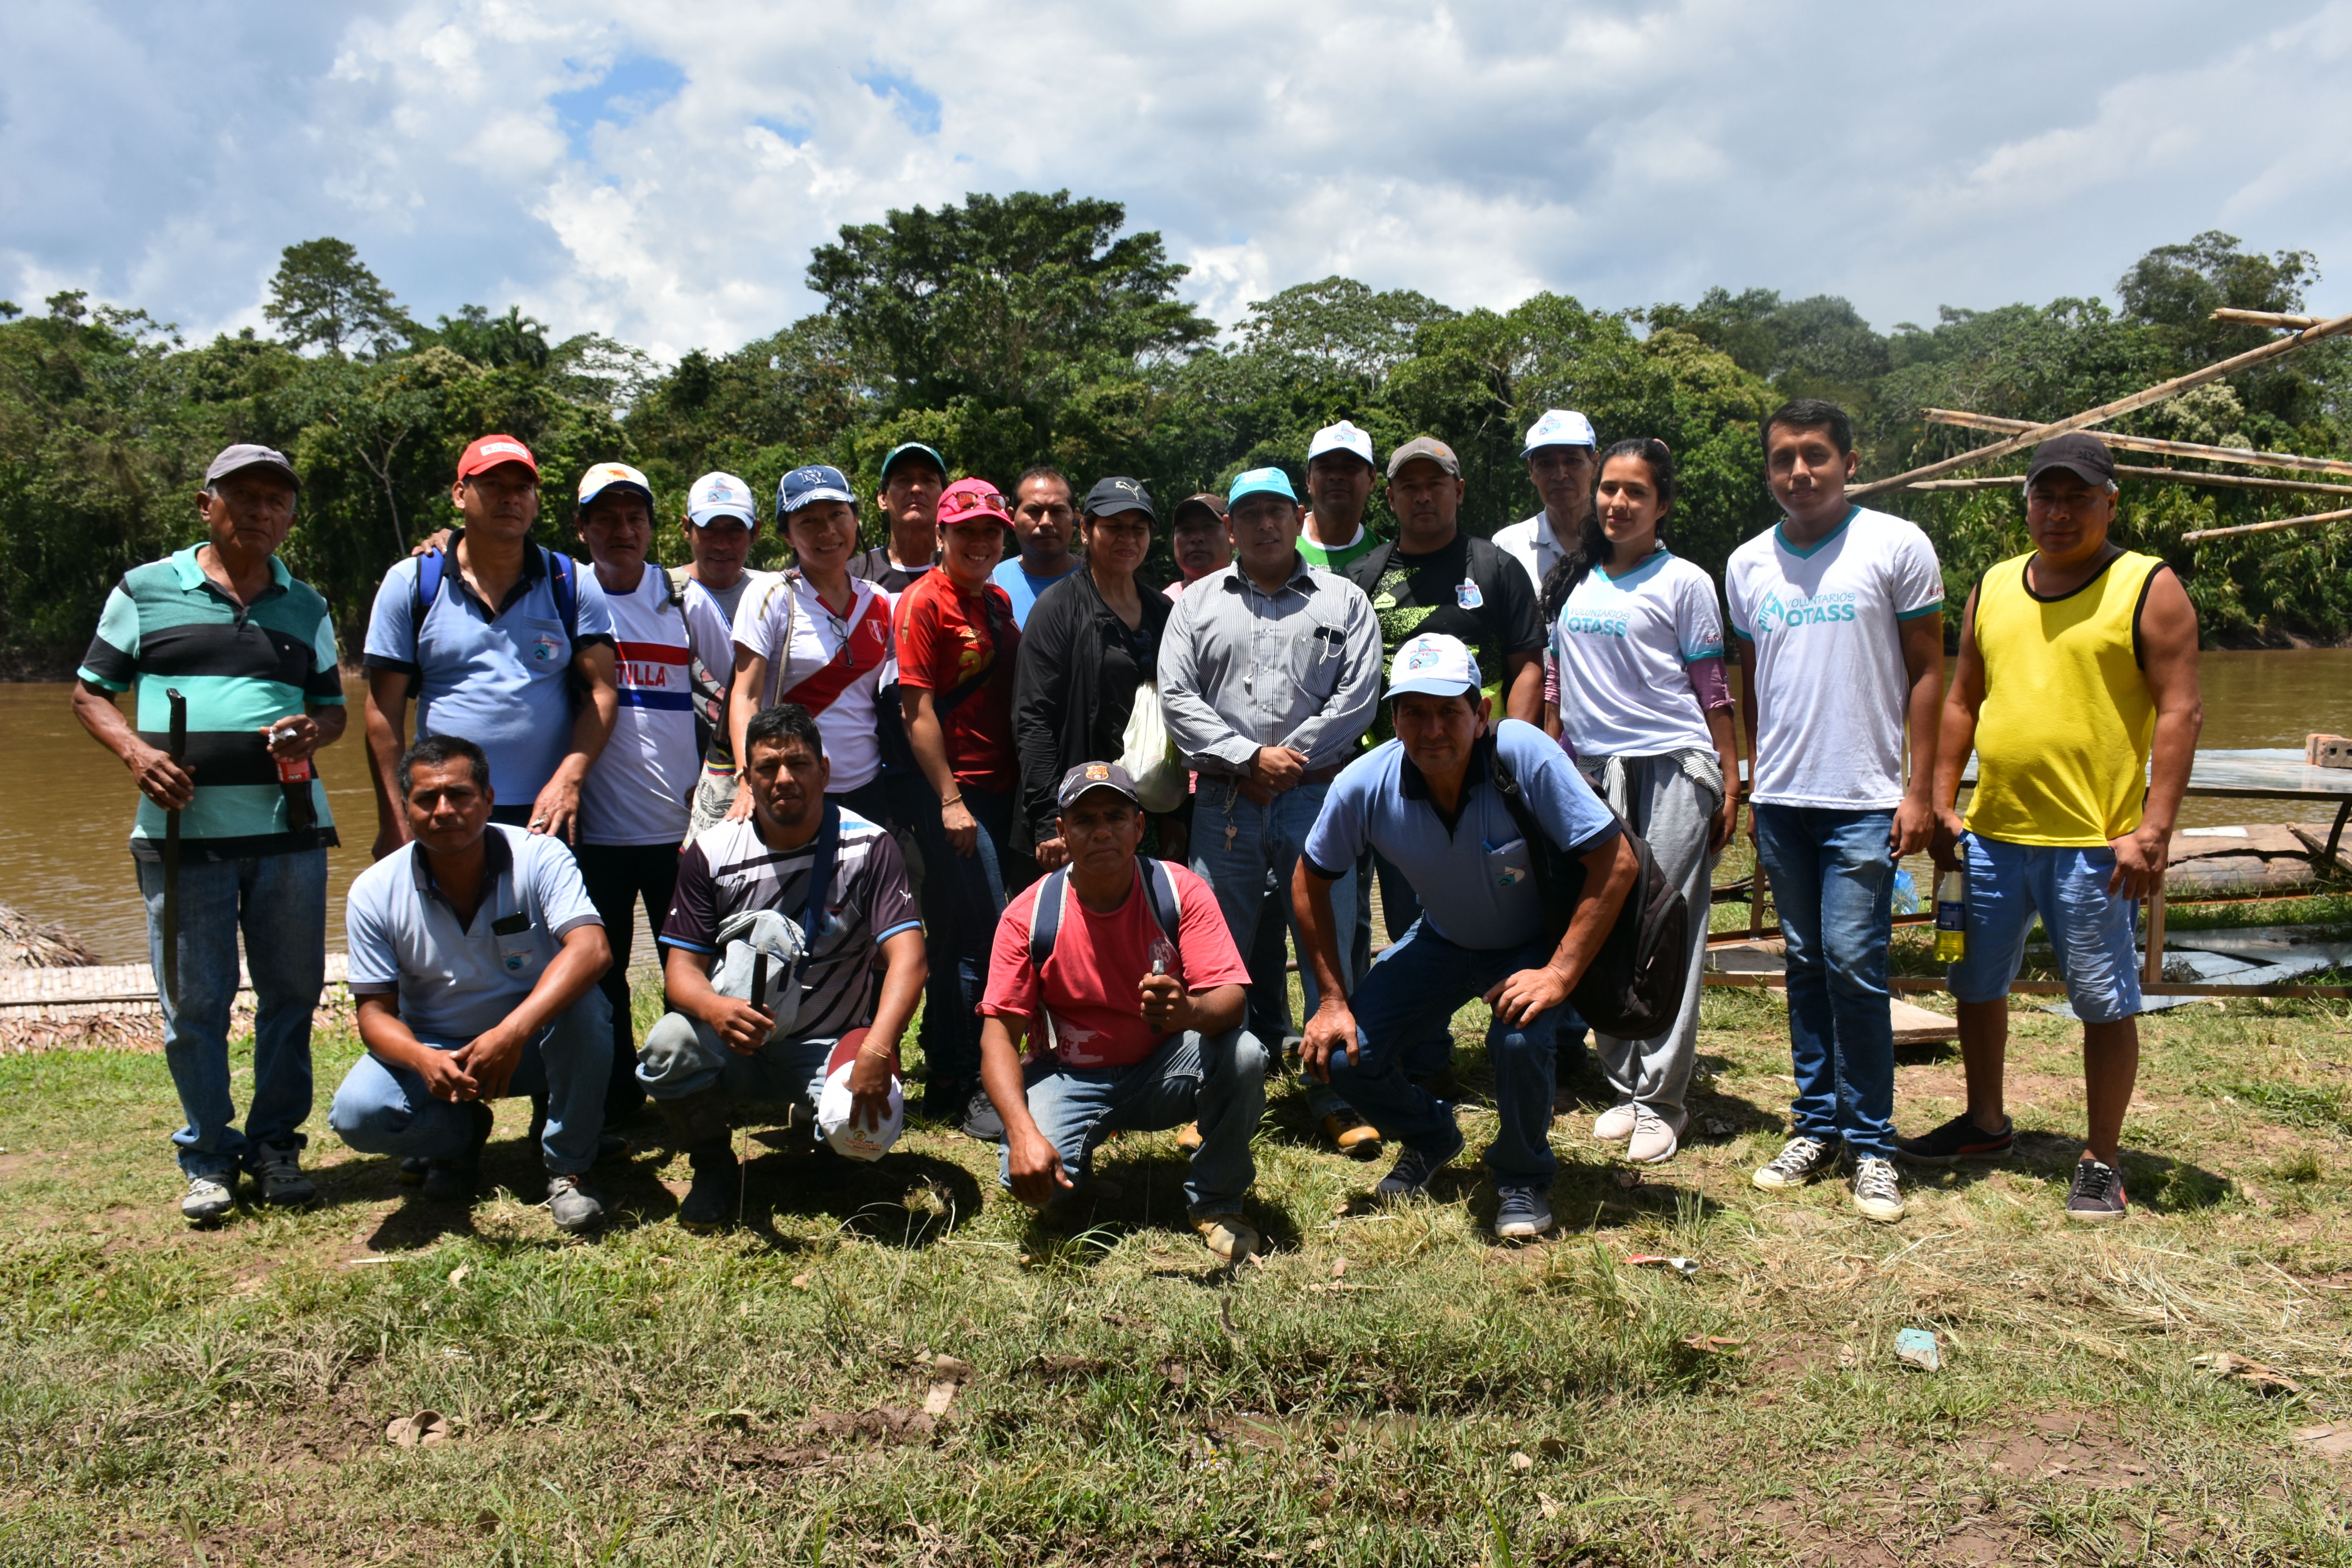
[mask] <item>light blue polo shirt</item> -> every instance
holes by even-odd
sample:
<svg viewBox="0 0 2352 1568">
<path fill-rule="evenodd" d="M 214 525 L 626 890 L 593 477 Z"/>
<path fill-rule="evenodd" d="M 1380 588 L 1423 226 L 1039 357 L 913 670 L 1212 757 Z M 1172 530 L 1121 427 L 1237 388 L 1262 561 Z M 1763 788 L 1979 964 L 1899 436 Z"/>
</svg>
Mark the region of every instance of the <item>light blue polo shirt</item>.
<svg viewBox="0 0 2352 1568">
<path fill-rule="evenodd" d="M 445 734 L 474 741 L 488 755 L 492 788 L 501 806 L 529 806 L 551 778 L 569 749 L 574 712 L 566 682 L 577 647 L 616 641 L 609 606 L 592 568 L 575 571 L 578 644 L 567 637 L 543 546 L 527 545 L 523 574 L 495 614 L 467 584 L 455 561 L 454 537 L 437 595 L 418 628 L 415 617 L 420 560 L 400 560 L 387 574 L 374 599 L 364 646 L 364 662 L 370 669 L 399 670 L 415 679 L 417 739 Z"/>
<path fill-rule="evenodd" d="M 1474 754 L 1462 795 L 1459 818 L 1450 828 L 1435 809 L 1420 770 L 1407 759 L 1402 742 L 1391 739 L 1348 765 L 1333 782 L 1302 852 L 1318 875 L 1335 881 L 1370 847 L 1401 869 L 1421 901 L 1424 918 L 1436 934 L 1463 948 L 1493 952 L 1542 939 L 1546 923 L 1533 878 L 1533 858 L 1503 799 L 1489 782 L 1484 743 Z M 1591 791 L 1558 743 L 1534 726 L 1507 718 L 1496 726 L 1492 739 L 1545 832 L 1572 858 L 1589 853 L 1621 831 L 1615 816 Z"/>
<path fill-rule="evenodd" d="M 1076 559 L 1069 570 L 1049 577 L 1037 577 L 1027 572 L 1018 554 L 1000 563 L 992 574 L 992 580 L 1005 591 L 1012 603 L 1016 627 L 1025 628 L 1026 620 L 1037 599 L 1046 589 L 1073 574 L 1084 565 L 1083 558 Z"/>
<path fill-rule="evenodd" d="M 349 988 L 353 995 L 396 994 L 402 1018 L 421 1040 L 461 1045 L 503 1020 L 530 994 L 559 950 L 563 935 L 583 925 L 601 923 L 570 850 L 555 837 L 494 825 L 486 829 L 486 872 L 493 884 L 468 925 L 460 925 L 456 911 L 431 881 L 428 858 L 413 841 L 360 873 L 346 896 Z"/>
</svg>

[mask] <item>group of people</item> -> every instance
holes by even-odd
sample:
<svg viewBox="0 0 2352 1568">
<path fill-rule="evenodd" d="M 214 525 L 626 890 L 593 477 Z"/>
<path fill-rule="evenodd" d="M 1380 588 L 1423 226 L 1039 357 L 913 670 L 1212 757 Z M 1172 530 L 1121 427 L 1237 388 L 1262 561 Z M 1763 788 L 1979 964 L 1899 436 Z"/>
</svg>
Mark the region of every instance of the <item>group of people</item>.
<svg viewBox="0 0 2352 1568">
<path fill-rule="evenodd" d="M 461 521 L 386 574 L 367 626 L 364 734 L 380 812 L 374 859 L 348 896 L 348 977 L 366 1051 L 334 1093 L 328 1125 L 436 1199 L 470 1198 L 497 1098 L 529 1095 L 554 1223 L 581 1233 L 605 1217 L 586 1180 L 649 1098 L 693 1170 L 681 1223 L 721 1227 L 743 1203 L 732 1127 L 782 1103 L 812 1116 L 823 1152 L 877 1158 L 902 1126 L 901 1040 L 919 1012 L 925 1115 L 999 1144 L 1003 1184 L 1048 1210 L 1085 1194 L 1101 1142 L 1119 1131 L 1180 1129 L 1192 1224 L 1221 1261 L 1260 1248 L 1244 1210 L 1268 1078 L 1294 1049 L 1310 1117 L 1342 1152 L 1396 1151 L 1381 1197 L 1417 1194 L 1464 1152 L 1452 1067 L 1454 1015 L 1483 998 L 1496 1126 L 1483 1157 L 1503 1238 L 1549 1230 L 1556 1079 L 1585 1048 L 1572 997 L 1649 858 L 1689 909 L 1686 977 L 1670 1025 L 1649 1039 L 1595 1038 L 1610 1102 L 1590 1131 L 1635 1163 L 1671 1161 L 1686 1131 L 1713 868 L 1737 829 L 1745 728 L 1752 834 L 1784 933 L 1795 1096 L 1788 1143 L 1754 1181 L 1781 1190 L 1843 1169 L 1864 1215 L 1903 1214 L 1895 1163 L 2000 1157 L 2011 1145 L 2000 1089 L 2008 990 L 2038 914 L 2084 1024 L 2089 1134 L 2067 1213 L 2110 1219 L 2126 1209 L 2116 1147 L 2137 1064 L 2135 904 L 2160 875 L 2198 728 L 2195 613 L 2163 563 L 2113 545 L 2114 461 L 2090 436 L 2044 442 L 2025 486 L 2031 552 L 1994 568 L 1966 597 L 1947 692 L 1943 574 L 1919 529 L 1845 499 L 1856 458 L 1843 411 L 1811 399 L 1782 406 L 1760 432 L 1779 524 L 1737 548 L 1721 584 L 1672 550 L 1675 458 L 1658 439 L 1601 440 L 1583 414 L 1546 411 L 1523 448 L 1541 510 L 1487 541 L 1460 528 L 1461 462 L 1428 436 L 1388 454 L 1346 420 L 1314 436 L 1299 495 L 1284 468 L 1256 468 L 1162 514 L 1142 481 L 1029 468 L 1006 491 L 909 441 L 881 464 L 882 543 L 860 552 L 862 499 L 835 468 L 795 468 L 776 488 L 788 569 L 749 567 L 761 520 L 748 484 L 725 472 L 698 479 L 683 507 L 688 564 L 654 563 L 655 489 L 634 467 L 599 462 L 578 480 L 574 522 L 588 562 L 531 541 L 541 499 L 537 458 L 507 435 L 470 444 L 449 492 Z M 134 773 L 143 795 L 132 840 L 184 1125 L 175 1136 L 190 1221 L 217 1221 L 249 1173 L 264 1204 L 309 1203 L 310 1018 L 322 984 L 327 848 L 338 840 L 311 755 L 346 727 L 328 606 L 280 563 L 301 481 L 281 453 L 243 445 L 219 454 L 198 497 L 205 539 L 126 575 L 109 599 L 74 692 L 78 715 Z M 1896 860 L 1922 847 L 1968 873 L 1968 956 L 1952 969 L 1969 1090 L 1962 1115 L 1916 1140 L 1895 1137 L 1887 956 Z M 253 1090 L 239 1129 L 226 1056 L 240 928 L 257 1005 Z M 640 905 L 660 954 L 665 1016 L 636 1041 L 626 974 Z M 1156 593 L 1137 575 L 1164 526 L 1181 577 Z M 1365 513 L 1383 470 L 1397 537 L 1374 541 Z M 1286 973 L 1295 940 L 1306 1017 L 1294 1032 Z M 1954 805 L 1970 751 L 1979 768 L 1966 817 Z M 1389 942 L 1370 951 L 1375 883 Z"/>
</svg>

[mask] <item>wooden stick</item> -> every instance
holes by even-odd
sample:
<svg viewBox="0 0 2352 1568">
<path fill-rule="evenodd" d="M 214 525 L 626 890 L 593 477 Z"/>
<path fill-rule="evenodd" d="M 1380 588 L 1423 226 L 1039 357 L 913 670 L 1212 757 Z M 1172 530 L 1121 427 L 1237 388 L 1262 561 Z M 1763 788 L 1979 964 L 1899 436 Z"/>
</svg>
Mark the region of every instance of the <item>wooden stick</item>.
<svg viewBox="0 0 2352 1568">
<path fill-rule="evenodd" d="M 2352 314 L 2341 316 L 2093 409 L 2017 435 L 2007 440 L 1846 490 L 1846 496 L 1859 498 L 2003 457 L 2056 435 L 2094 426 L 2147 406 L 2352 329 Z"/>
<path fill-rule="evenodd" d="M 2146 452 L 2197 459 L 2352 476 L 2352 461 L 2287 453 L 2276 453 L 2172 441 L 2098 431 L 2096 437 L 2112 449 Z M 2032 422 L 1954 410 L 1922 408 L 1921 416 L 1930 423 L 1986 430 L 2013 435 L 2036 429 Z"/>
<path fill-rule="evenodd" d="M 2178 482 L 2212 487 L 2352 495 L 2352 485 L 2336 485 L 2317 481 L 2208 473 L 2168 468 L 2117 466 L 2118 478 Z M 1905 488 L 1923 491 L 1967 490 L 2023 485 L 2026 476 L 2021 475 L 1919 481 Z"/>
<path fill-rule="evenodd" d="M 2220 538 L 2273 531 L 2327 523 L 2352 518 L 2352 509 L 2330 512 L 2222 528 L 2188 531 L 2179 536 L 2184 543 Z"/>
<path fill-rule="evenodd" d="M 2326 319 L 2309 315 L 2220 308 L 2212 311 L 2210 319 L 2235 323 L 2286 329 L 2305 329 L 2318 323 Z"/>
</svg>

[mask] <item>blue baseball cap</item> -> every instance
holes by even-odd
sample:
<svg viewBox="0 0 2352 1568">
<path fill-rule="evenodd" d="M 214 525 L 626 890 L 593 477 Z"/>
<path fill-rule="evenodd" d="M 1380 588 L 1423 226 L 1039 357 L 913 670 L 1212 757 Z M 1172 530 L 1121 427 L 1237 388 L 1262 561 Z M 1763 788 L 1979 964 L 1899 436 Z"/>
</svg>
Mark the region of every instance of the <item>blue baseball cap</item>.
<svg viewBox="0 0 2352 1568">
<path fill-rule="evenodd" d="M 1475 699 L 1480 689 L 1479 674 L 1475 661 L 1461 639 L 1441 634 L 1417 634 L 1401 647 L 1391 665 L 1389 698 L 1415 694 L 1446 697 L 1461 695 Z"/>
<path fill-rule="evenodd" d="M 910 441 L 897 445 L 886 455 L 880 466 L 879 481 L 887 485 L 891 468 L 902 458 L 911 454 L 919 456 L 929 460 L 939 471 L 942 483 L 947 479 L 946 464 L 939 450 L 924 443 Z"/>
<path fill-rule="evenodd" d="M 1227 498 L 1228 506 L 1237 503 L 1246 495 L 1263 493 L 1276 495 L 1296 503 L 1298 499 L 1286 472 L 1279 468 L 1266 467 L 1245 471 L 1238 476 L 1230 486 Z"/>
<path fill-rule="evenodd" d="M 839 469 L 827 465 L 811 465 L 791 470 L 782 477 L 778 485 L 778 513 L 781 518 L 815 502 L 835 500 L 855 504 L 856 499 L 848 481 Z"/>
</svg>

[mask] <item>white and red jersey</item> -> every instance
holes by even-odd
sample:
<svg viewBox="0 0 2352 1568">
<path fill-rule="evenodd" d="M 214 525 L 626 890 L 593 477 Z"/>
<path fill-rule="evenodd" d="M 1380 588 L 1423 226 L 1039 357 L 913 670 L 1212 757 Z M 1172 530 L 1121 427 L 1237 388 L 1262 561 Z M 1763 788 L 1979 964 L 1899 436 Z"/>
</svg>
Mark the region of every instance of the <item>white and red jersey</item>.
<svg viewBox="0 0 2352 1568">
<path fill-rule="evenodd" d="M 611 738 L 589 773 L 583 791 L 580 842 L 603 845 L 677 844 L 688 826 L 691 795 L 701 773 L 688 663 L 695 653 L 723 658 L 729 632 L 709 595 L 690 591 L 673 606 L 667 575 L 649 562 L 634 592 L 604 591 L 615 632 L 618 712 Z"/>
<path fill-rule="evenodd" d="M 815 719 L 830 766 L 830 793 L 856 790 L 877 776 L 880 768 L 876 708 L 877 693 L 893 652 L 890 626 L 894 596 L 865 579 L 850 579 L 854 599 L 845 616 L 835 616 L 798 572 L 791 572 L 745 595 L 739 605 L 732 635 L 740 648 L 769 662 L 763 705 L 787 700 L 804 706 Z"/>
</svg>

